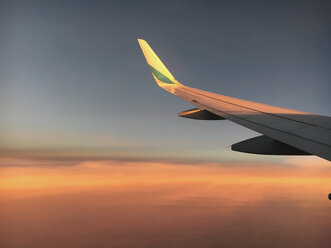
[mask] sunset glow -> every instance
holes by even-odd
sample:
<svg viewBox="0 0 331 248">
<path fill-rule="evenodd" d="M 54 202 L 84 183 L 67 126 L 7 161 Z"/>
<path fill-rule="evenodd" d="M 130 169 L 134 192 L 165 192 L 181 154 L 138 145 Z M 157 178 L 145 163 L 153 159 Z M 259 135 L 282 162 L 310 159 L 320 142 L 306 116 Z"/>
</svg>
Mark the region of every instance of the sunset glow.
<svg viewBox="0 0 331 248">
<path fill-rule="evenodd" d="M 86 0 L 44 1 L 1 0 L 0 8 L 0 248 L 291 248 L 331 248 L 331 202 L 328 198 L 331 191 L 330 140 L 331 110 L 330 106 L 331 0 L 256 1 L 143 1 L 96 1 Z"/>
<path fill-rule="evenodd" d="M 28 194 L 32 190 L 34 194 L 42 193 L 51 194 L 62 191 L 80 190 L 85 188 L 102 187 L 128 186 L 141 185 L 154 185 L 152 184 L 164 185 L 178 183 L 205 183 L 214 185 L 243 184 L 254 184 L 287 186 L 292 185 L 302 186 L 308 183 L 316 187 L 323 187 L 327 189 L 331 184 L 329 178 L 331 174 L 331 170 L 327 165 L 328 162 L 318 158 L 306 159 L 305 165 L 299 157 L 298 159 L 288 159 L 283 166 L 271 163 L 261 162 L 241 164 L 231 163 L 212 163 L 190 164 L 163 162 L 132 162 L 110 161 L 63 162 L 14 159 L 2 159 L 0 172 L 2 197 L 6 195 L 13 197 L 20 195 L 14 192 Z"/>
<path fill-rule="evenodd" d="M 3 224 L 0 229 L 2 243 L 11 247 L 32 247 L 46 238 L 52 242 L 51 247 L 93 246 L 98 242 L 115 247 L 135 244 L 135 239 L 128 240 L 113 236 L 103 240 L 102 232 L 89 239 L 82 237 L 86 233 L 105 231 L 110 234 L 114 232 L 129 237 L 134 234 L 131 230 L 140 229 L 138 241 L 148 246 L 152 240 L 142 238 L 154 228 L 159 228 L 161 237 L 154 245 L 162 246 L 162 241 L 167 237 L 177 244 L 181 241 L 168 232 L 173 227 L 181 233 L 184 229 L 191 232 L 181 238 L 189 243 L 192 239 L 199 243 L 193 236 L 198 230 L 202 231 L 214 225 L 211 217 L 219 219 L 218 230 L 234 228 L 234 232 L 223 241 L 229 245 L 238 232 L 251 233 L 245 226 L 233 226 L 227 218 L 236 215 L 243 216 L 237 212 L 244 208 L 250 216 L 246 221 L 253 217 L 259 223 L 261 217 L 275 221 L 283 215 L 291 214 L 293 218 L 303 216 L 296 209 L 300 209 L 307 219 L 312 219 L 311 213 L 304 212 L 306 207 L 318 208 L 319 214 L 325 215 L 325 221 L 318 225 L 330 226 L 331 215 L 327 214 L 328 202 L 325 198 L 331 186 L 331 169 L 320 159 L 311 157 L 303 167 L 300 157 L 286 160 L 283 165 L 272 163 L 259 162 L 243 164 L 239 163 L 208 163 L 194 164 L 171 162 L 85 161 L 80 162 L 10 159 L 2 159 L 0 167 L 0 200 L 1 206 L 0 215 Z M 274 235 L 290 228 L 285 220 L 279 219 L 279 223 L 284 229 L 274 231 Z M 268 238 L 258 242 L 268 245 L 275 241 L 275 237 L 265 234 Z M 70 242 L 55 238 L 59 235 L 65 236 L 70 233 Z M 69 229 L 60 231 L 61 223 L 66 223 Z M 273 228 L 270 224 L 263 222 L 266 230 Z M 47 234 L 42 227 L 48 223 L 49 223 Z M 216 235 L 212 237 L 213 242 L 220 242 Z M 322 229 L 319 234 L 322 239 L 326 238 Z M 79 221 L 88 224 L 78 228 Z M 274 213 L 269 217 L 261 216 L 268 213 Z M 305 226 L 305 233 L 310 230 L 310 226 Z M 184 226 L 177 222 L 180 218 Z M 21 239 L 15 239 L 16 235 L 20 235 Z M 280 198 L 284 205 L 279 205 Z M 274 203 L 275 209 L 269 205 Z M 248 238 L 244 235 L 243 240 Z"/>
</svg>

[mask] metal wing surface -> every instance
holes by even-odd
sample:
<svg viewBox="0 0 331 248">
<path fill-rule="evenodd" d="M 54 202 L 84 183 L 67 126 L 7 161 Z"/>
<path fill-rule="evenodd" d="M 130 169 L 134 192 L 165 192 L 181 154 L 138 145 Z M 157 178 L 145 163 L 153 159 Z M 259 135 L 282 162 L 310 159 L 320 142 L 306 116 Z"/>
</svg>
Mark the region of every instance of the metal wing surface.
<svg viewBox="0 0 331 248">
<path fill-rule="evenodd" d="M 244 100 L 209 92 L 189 87 L 178 82 L 168 70 L 146 42 L 140 39 L 138 41 L 153 75 L 154 79 L 161 88 L 197 106 L 198 110 L 210 112 L 212 114 L 228 120 L 264 135 L 233 145 L 232 148 L 234 150 L 259 154 L 282 155 L 315 155 L 325 159 L 331 161 L 331 118 L 326 116 L 314 115 L 314 114 L 276 107 L 259 103 Z"/>
</svg>

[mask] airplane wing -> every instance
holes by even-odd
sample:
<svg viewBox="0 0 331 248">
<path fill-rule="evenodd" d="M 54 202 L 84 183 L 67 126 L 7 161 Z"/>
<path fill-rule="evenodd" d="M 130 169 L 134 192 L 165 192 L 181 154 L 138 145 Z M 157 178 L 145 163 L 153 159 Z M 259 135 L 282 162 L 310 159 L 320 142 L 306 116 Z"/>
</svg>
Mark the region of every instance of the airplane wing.
<svg viewBox="0 0 331 248">
<path fill-rule="evenodd" d="M 331 161 L 331 118 L 326 116 L 322 116 L 263 104 L 239 99 L 209 92 L 189 87 L 182 84 L 177 81 L 146 42 L 141 39 L 137 39 L 150 68 L 153 76 L 158 85 L 165 90 L 195 105 L 197 108 L 179 113 L 179 116 L 193 119 L 212 120 L 217 120 L 226 119 L 262 134 L 262 136 L 255 137 L 232 145 L 232 150 L 249 153 L 272 155 L 315 155 L 325 159 Z"/>
</svg>

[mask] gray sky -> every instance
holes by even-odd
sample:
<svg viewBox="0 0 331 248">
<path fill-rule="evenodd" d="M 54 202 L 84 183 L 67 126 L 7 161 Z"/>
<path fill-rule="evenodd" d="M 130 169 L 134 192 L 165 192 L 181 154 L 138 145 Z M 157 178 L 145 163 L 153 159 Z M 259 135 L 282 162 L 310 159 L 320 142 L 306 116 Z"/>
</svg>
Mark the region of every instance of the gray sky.
<svg viewBox="0 0 331 248">
<path fill-rule="evenodd" d="M 148 159 L 153 158 L 211 160 L 264 159 L 266 157 L 236 153 L 225 147 L 258 134 L 226 121 L 213 122 L 188 120 L 177 117 L 178 112 L 191 108 L 191 105 L 163 91 L 155 83 L 136 40 L 141 37 L 146 40 L 165 63 L 177 80 L 189 86 L 231 96 L 278 106 L 325 115 L 331 115 L 330 49 L 331 1 L 325 1 L 9 1 L 0 1 L 0 57 L 1 127 L 0 146 L 2 155 L 9 156 L 19 153 L 49 153 L 55 156 L 66 153 L 71 156 L 118 157 L 125 159 Z"/>
</svg>

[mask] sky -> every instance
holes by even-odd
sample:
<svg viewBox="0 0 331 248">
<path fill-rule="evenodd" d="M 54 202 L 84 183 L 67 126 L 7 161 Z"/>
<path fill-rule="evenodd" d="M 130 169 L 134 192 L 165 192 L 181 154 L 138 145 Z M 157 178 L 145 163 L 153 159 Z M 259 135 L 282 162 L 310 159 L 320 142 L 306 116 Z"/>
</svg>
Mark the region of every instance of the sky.
<svg viewBox="0 0 331 248">
<path fill-rule="evenodd" d="M 140 37 L 148 42 L 178 81 L 188 86 L 234 97 L 331 117 L 330 50 L 331 1 L 325 1 L 119 1 L 4 1 L 0 3 L 0 247 L 8 248 L 69 247 L 209 247 L 330 247 L 331 212 L 328 197 L 331 187 L 331 163 L 315 156 L 261 156 L 230 151 L 231 144 L 260 135 L 228 121 L 200 121 L 181 118 L 176 114 L 194 106 L 160 89 L 153 78 L 137 41 Z"/>
<path fill-rule="evenodd" d="M 231 96 L 282 107 L 325 115 L 331 115 L 330 97 L 330 1 L 115 1 L 2 1 L 0 11 L 0 50 L 1 128 L 0 151 L 3 156 L 64 157 L 77 157 L 131 159 L 170 159 L 210 161 L 265 159 L 259 156 L 235 153 L 228 148 L 233 144 L 258 134 L 227 121 L 195 121 L 179 118 L 176 114 L 193 106 L 157 88 L 137 42 L 137 37 L 147 40 L 179 82 L 189 86 Z"/>
</svg>

